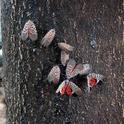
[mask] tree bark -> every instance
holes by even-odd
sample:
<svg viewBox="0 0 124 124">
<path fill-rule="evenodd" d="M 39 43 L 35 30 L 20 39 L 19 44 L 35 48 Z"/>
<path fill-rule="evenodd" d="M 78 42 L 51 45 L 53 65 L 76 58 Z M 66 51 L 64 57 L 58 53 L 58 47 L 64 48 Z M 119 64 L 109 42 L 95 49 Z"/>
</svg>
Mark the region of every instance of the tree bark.
<svg viewBox="0 0 124 124">
<path fill-rule="evenodd" d="M 122 8 L 123 0 L 88 0 L 90 1 L 82 0 L 12 0 L 10 1 L 6 0 L 2 0 L 2 36 L 3 44 L 4 64 L 3 62 L 4 70 L 4 85 L 6 97 L 8 124 L 54 124 L 63 123 L 63 115 L 54 115 L 55 91 L 55 87 L 50 85 L 44 81 L 46 78 L 53 65 L 59 64 L 60 52 L 56 46 L 56 42 L 63 42 L 65 38 L 69 44 L 75 47 L 74 52 L 72 52 L 71 57 L 82 63 L 89 63 L 93 65 L 93 70 L 106 76 L 106 80 L 104 85 L 95 88 L 88 95 L 83 88 L 84 95 L 77 100 L 77 98 L 71 98 L 70 110 L 73 116 L 71 120 L 73 124 L 120 124 L 124 123 L 123 113 L 124 111 L 124 65 L 124 54 L 123 50 L 124 44 L 122 33 L 123 31 Z M 33 44 L 29 39 L 25 42 L 21 41 L 20 34 L 25 22 L 30 19 L 35 23 L 38 33 L 38 40 Z M 52 28 L 56 28 L 56 36 L 54 40 L 54 44 L 47 49 L 40 47 L 40 42 L 45 33 Z M 68 99 L 63 97 L 58 101 L 61 106 L 63 103 L 66 108 L 65 101 L 68 105 Z M 95 48 L 92 48 L 90 42 L 94 40 L 96 44 Z"/>
</svg>

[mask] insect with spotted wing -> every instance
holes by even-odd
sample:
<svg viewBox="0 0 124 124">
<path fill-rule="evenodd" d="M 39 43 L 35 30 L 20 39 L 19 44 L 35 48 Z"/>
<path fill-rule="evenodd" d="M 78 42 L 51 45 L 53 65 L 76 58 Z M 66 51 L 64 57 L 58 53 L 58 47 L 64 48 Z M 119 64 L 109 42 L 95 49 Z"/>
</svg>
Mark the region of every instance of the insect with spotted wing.
<svg viewBox="0 0 124 124">
<path fill-rule="evenodd" d="M 78 75 L 78 74 L 80 75 L 84 75 L 89 74 L 89 73 L 92 69 L 90 65 L 88 64 L 82 64 L 84 65 L 80 64 L 76 64 L 76 61 L 74 59 L 70 59 L 67 64 L 66 71 L 65 69 L 66 73 L 66 79 L 68 80 L 64 80 L 60 85 L 56 93 L 58 93 L 59 89 L 60 90 L 60 94 L 62 94 L 65 92 L 67 92 L 68 91 L 67 95 L 68 93 L 68 96 L 70 91 L 70 95 L 71 93 L 71 88 L 72 90 L 72 91 L 76 93 L 78 95 L 79 95 L 77 91 L 79 91 L 79 87 L 77 85 L 70 81 L 70 79 Z M 60 78 L 61 71 L 60 70 L 59 66 L 55 66 L 51 69 L 50 73 L 49 73 L 47 78 L 49 82 L 54 82 L 52 83 L 57 84 L 59 82 Z M 61 87 L 63 92 L 63 93 L 62 93 L 60 89 L 61 89 Z M 78 89 L 76 92 L 75 89 Z M 64 90 L 64 89 L 65 87 L 65 89 L 67 90 Z M 63 88 L 64 86 L 64 88 L 63 89 L 62 86 Z"/>
<path fill-rule="evenodd" d="M 55 36 L 55 32 L 56 34 L 55 29 L 52 29 L 48 31 L 42 39 L 41 41 L 41 45 L 45 47 L 48 47 L 52 42 Z"/>
<path fill-rule="evenodd" d="M 75 47 L 73 47 L 70 45 L 66 43 L 60 42 L 62 43 L 58 43 L 58 47 L 63 51 L 68 52 L 66 53 L 71 52 L 72 52 L 74 48 Z"/>
<path fill-rule="evenodd" d="M 85 75 L 89 74 L 92 70 L 92 68 L 90 64 L 76 64 L 76 61 L 74 59 L 70 59 L 67 65 L 66 69 L 66 73 L 67 79 L 73 78 L 74 77 L 78 75 L 78 74 L 81 75 Z"/>
<path fill-rule="evenodd" d="M 62 95 L 67 94 L 65 95 L 72 96 L 74 94 L 79 95 L 77 96 L 81 96 L 82 95 L 82 91 L 77 85 L 72 82 L 68 80 L 64 80 L 59 86 L 57 90 L 56 89 L 56 93 L 60 93 Z"/>
<path fill-rule="evenodd" d="M 38 38 L 38 34 L 34 23 L 30 20 L 28 20 L 25 24 L 21 33 L 21 38 L 23 41 L 27 40 L 28 36 L 32 41 L 36 41 Z"/>
<path fill-rule="evenodd" d="M 70 45 L 66 43 L 60 42 L 62 43 L 58 43 L 58 47 L 60 48 L 61 52 L 61 62 L 64 67 L 67 63 L 67 62 L 69 59 L 70 52 L 72 52 L 74 48 L 75 47 L 73 47 Z"/>
<path fill-rule="evenodd" d="M 52 83 L 57 84 L 59 82 L 60 76 L 60 71 L 61 73 L 59 66 L 58 67 L 57 65 L 53 67 L 48 75 L 47 80 L 50 82 L 54 82 Z"/>
<path fill-rule="evenodd" d="M 92 73 L 91 73 L 87 75 L 87 80 L 88 92 L 90 92 L 91 88 L 95 87 L 95 86 L 101 82 L 103 82 L 104 76 L 100 74 Z"/>
</svg>

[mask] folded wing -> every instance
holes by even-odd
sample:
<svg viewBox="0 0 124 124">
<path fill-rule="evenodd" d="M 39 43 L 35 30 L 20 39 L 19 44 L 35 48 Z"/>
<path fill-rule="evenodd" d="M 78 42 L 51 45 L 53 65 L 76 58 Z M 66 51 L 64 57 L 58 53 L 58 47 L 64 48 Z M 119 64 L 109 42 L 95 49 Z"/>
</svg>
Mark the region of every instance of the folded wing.
<svg viewBox="0 0 124 124">
<path fill-rule="evenodd" d="M 51 70 L 49 74 L 48 75 L 47 80 L 50 82 L 54 82 L 52 83 L 57 84 L 59 82 L 60 76 L 60 70 L 59 66 L 54 66 Z"/>
<path fill-rule="evenodd" d="M 30 20 L 28 20 L 25 24 L 23 29 L 21 33 L 21 38 L 24 42 L 28 37 L 33 41 L 36 41 L 38 37 L 37 31 L 34 23 Z"/>
<path fill-rule="evenodd" d="M 82 95 L 82 91 L 77 85 L 70 81 L 69 84 L 71 86 L 72 90 L 72 92 L 78 94 L 76 95 L 80 96 Z"/>
<path fill-rule="evenodd" d="M 70 45 L 66 43 L 60 42 L 62 43 L 58 43 L 58 47 L 62 50 L 68 53 L 68 52 L 72 52 L 74 48 L 75 47 L 73 47 Z"/>
<path fill-rule="evenodd" d="M 67 64 L 66 71 L 66 75 L 68 79 L 72 78 L 73 76 L 73 72 L 75 68 L 76 64 L 76 61 L 74 59 L 70 59 L 68 63 Z"/>
<path fill-rule="evenodd" d="M 49 30 L 43 38 L 41 42 L 43 43 L 41 43 L 44 47 L 48 47 L 51 43 L 53 40 L 55 36 L 55 29 L 50 29 L 52 30 Z"/>
<path fill-rule="evenodd" d="M 89 72 L 89 67 L 88 69 L 83 66 L 85 65 L 80 64 L 76 64 L 75 60 L 74 59 L 70 59 L 67 65 L 66 70 L 66 75 L 68 79 L 72 78 L 78 75 L 79 74 L 85 74 Z"/>
<path fill-rule="evenodd" d="M 24 42 L 28 37 L 28 30 L 29 26 L 29 22 L 30 21 L 26 22 L 21 33 L 21 38 Z"/>
<path fill-rule="evenodd" d="M 38 37 L 37 31 L 35 25 L 32 21 L 29 21 L 29 30 L 28 31 L 29 37 L 32 41 L 36 41 Z"/>
</svg>

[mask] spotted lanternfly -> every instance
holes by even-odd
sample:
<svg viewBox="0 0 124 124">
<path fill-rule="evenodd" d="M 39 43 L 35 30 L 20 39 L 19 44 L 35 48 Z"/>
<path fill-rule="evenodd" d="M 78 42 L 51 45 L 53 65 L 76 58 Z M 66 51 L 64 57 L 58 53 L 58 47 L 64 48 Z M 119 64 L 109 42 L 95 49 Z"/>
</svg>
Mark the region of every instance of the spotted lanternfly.
<svg viewBox="0 0 124 124">
<path fill-rule="evenodd" d="M 55 36 L 55 29 L 51 29 L 51 31 L 50 29 L 42 39 L 41 43 L 44 47 L 48 47 L 51 43 L 53 40 Z"/>
<path fill-rule="evenodd" d="M 69 60 L 69 53 L 64 52 L 66 51 L 61 51 L 61 62 L 64 67 L 66 65 L 68 60 Z"/>
<path fill-rule="evenodd" d="M 103 83 L 104 76 L 100 74 L 93 73 L 89 73 L 91 74 L 87 75 L 87 79 L 88 89 L 88 93 L 91 89 L 91 88 L 95 87 L 101 80 Z"/>
<path fill-rule="evenodd" d="M 68 79 L 69 79 L 76 76 L 81 73 L 81 72 L 83 69 L 83 68 L 82 64 L 76 64 L 76 61 L 74 59 L 70 59 L 68 63 L 67 64 L 66 71 L 66 75 Z"/>
<path fill-rule="evenodd" d="M 21 33 L 21 38 L 24 42 L 28 37 L 33 41 L 36 41 L 38 37 L 37 31 L 34 23 L 30 20 L 26 22 L 23 29 Z"/>
<path fill-rule="evenodd" d="M 62 43 L 58 43 L 58 47 L 62 50 L 66 52 L 70 52 L 73 51 L 74 47 L 71 46 L 71 45 L 61 42 Z"/>
<path fill-rule="evenodd" d="M 69 85 L 69 80 L 64 80 L 59 86 L 57 90 L 56 89 L 56 93 L 59 93 L 59 91 L 61 95 L 67 94 L 67 95 L 71 96 L 72 94 L 72 90 Z"/>
<path fill-rule="evenodd" d="M 72 96 L 75 92 L 76 95 L 81 96 L 82 95 L 82 91 L 77 85 L 72 82 L 68 80 L 66 80 L 61 83 L 56 91 L 56 93 L 59 93 L 59 91 L 61 95 L 67 94 L 65 95 Z"/>
<path fill-rule="evenodd" d="M 51 70 L 49 74 L 48 75 L 47 80 L 50 82 L 54 82 L 52 83 L 57 84 L 59 82 L 60 76 L 60 70 L 59 66 L 54 66 Z"/>
</svg>

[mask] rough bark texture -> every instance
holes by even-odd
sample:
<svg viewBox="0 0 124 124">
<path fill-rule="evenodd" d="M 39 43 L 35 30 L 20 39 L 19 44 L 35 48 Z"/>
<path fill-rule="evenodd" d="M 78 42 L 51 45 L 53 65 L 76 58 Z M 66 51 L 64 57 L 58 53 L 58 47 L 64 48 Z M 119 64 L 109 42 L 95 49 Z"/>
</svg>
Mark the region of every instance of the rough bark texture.
<svg viewBox="0 0 124 124">
<path fill-rule="evenodd" d="M 75 49 L 71 56 L 79 62 L 92 64 L 95 71 L 105 75 L 106 81 L 102 87 L 93 89 L 90 94 L 84 93 L 82 97 L 78 100 L 72 97 L 71 101 L 70 110 L 73 114 L 72 124 L 120 124 L 124 123 L 123 113 L 124 105 L 124 57 L 124 51 L 123 53 L 124 43 L 122 34 L 123 30 L 122 9 L 123 0 L 10 0 L 12 1 L 2 0 L 2 31 L 4 46 L 3 44 L 4 60 L 4 67 L 5 81 L 4 85 L 6 94 L 6 99 L 8 120 L 8 124 L 63 124 L 63 116 L 53 116 L 54 105 L 53 100 L 55 93 L 53 86 L 49 86 L 46 82 L 43 82 L 52 66 L 59 63 L 59 50 L 57 49 L 55 44 L 51 45 L 49 49 L 40 48 L 40 41 L 46 31 L 52 28 L 55 28 L 57 33 L 54 43 L 63 41 L 65 38 L 69 44 L 73 45 Z M 39 37 L 36 43 L 24 43 L 20 38 L 20 34 L 24 24 L 30 18 L 36 25 Z M 95 40 L 97 45 L 95 49 L 92 48 L 90 44 L 91 40 Z"/>
</svg>

